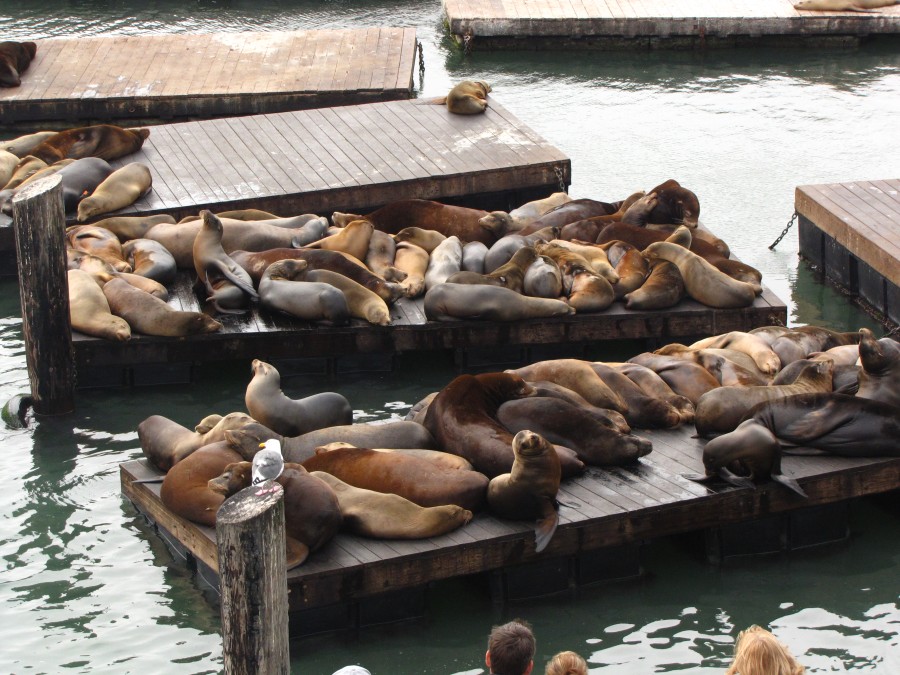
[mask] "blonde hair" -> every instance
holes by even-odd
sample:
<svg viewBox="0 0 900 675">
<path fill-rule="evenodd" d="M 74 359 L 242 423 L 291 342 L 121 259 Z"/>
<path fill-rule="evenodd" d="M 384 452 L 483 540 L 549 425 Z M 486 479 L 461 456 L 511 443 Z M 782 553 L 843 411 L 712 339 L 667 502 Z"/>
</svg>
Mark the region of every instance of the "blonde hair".
<svg viewBox="0 0 900 675">
<path fill-rule="evenodd" d="M 753 625 L 739 634 L 735 646 L 735 657 L 725 675 L 801 675 L 805 672 L 805 668 L 797 662 L 784 645 L 768 631 L 757 625 Z"/>
<path fill-rule="evenodd" d="M 588 675 L 588 670 L 586 660 L 576 653 L 571 651 L 564 651 L 555 655 L 547 665 L 545 671 L 545 675 Z"/>
</svg>

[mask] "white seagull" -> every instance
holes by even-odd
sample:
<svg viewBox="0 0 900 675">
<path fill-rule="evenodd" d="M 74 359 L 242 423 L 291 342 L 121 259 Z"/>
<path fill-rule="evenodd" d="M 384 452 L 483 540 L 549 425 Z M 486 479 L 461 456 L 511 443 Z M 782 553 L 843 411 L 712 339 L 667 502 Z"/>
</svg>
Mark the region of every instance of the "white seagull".
<svg viewBox="0 0 900 675">
<path fill-rule="evenodd" d="M 277 439 L 269 439 L 264 443 L 259 445 L 262 449 L 255 454 L 252 464 L 252 485 L 256 485 L 267 480 L 274 480 L 281 474 L 284 468 L 284 461 L 282 453 L 280 441 Z"/>
</svg>

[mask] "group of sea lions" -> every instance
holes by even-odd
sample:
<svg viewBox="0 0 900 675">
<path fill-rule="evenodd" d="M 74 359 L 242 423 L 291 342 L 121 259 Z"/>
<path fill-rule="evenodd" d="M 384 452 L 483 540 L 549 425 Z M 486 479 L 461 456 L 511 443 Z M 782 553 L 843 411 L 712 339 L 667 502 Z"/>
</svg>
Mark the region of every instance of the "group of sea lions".
<svg viewBox="0 0 900 675">
<path fill-rule="evenodd" d="M 18 190 L 41 178 L 55 174 L 60 176 L 65 212 L 75 216 L 79 222 L 85 222 L 97 216 L 119 210 L 133 203 L 152 187 L 152 178 L 149 168 L 140 162 L 133 162 L 115 170 L 108 162 L 133 153 L 140 149 L 150 132 L 146 128 L 128 129 L 106 123 L 58 132 L 50 131 L 35 132 L 0 144 L 0 211 L 8 215 L 12 215 L 12 199 Z"/>
</svg>

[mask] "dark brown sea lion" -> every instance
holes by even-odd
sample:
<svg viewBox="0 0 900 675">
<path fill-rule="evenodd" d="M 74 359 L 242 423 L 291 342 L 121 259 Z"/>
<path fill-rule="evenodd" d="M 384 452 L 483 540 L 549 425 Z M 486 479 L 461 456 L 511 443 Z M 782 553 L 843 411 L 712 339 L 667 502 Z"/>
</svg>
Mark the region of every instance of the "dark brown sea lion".
<svg viewBox="0 0 900 675">
<path fill-rule="evenodd" d="M 618 431 L 610 426 L 607 420 L 593 413 L 591 408 L 574 405 L 558 398 L 536 396 L 504 402 L 499 408 L 497 418 L 512 434 L 530 428 L 552 443 L 573 449 L 580 460 L 587 464 L 603 466 L 619 466 L 630 463 L 650 452 L 652 447 L 650 442 L 642 438 Z"/>
<path fill-rule="evenodd" d="M 424 303 L 425 313 L 429 320 L 450 321 L 465 319 L 485 319 L 495 321 L 516 321 L 525 319 L 564 316 L 574 313 L 574 309 L 562 301 L 552 299 L 527 297 L 506 288 L 496 286 L 441 283 L 426 292 Z"/>
<path fill-rule="evenodd" d="M 512 449 L 515 458 L 510 472 L 494 477 L 488 486 L 487 499 L 490 510 L 500 517 L 518 520 L 538 519 L 535 525 L 535 552 L 541 552 L 546 548 L 558 525 L 558 503 L 556 499 L 560 484 L 561 472 L 559 459 L 552 445 L 538 434 L 527 430 L 518 431 L 512 442 Z"/>
<path fill-rule="evenodd" d="M 695 193 L 688 189 L 683 187 L 675 179 L 670 179 L 647 192 L 656 195 L 657 199 L 656 205 L 647 216 L 646 223 L 673 224 L 683 224 L 693 228 L 697 227 L 699 218 L 700 208 L 699 201 Z"/>
<path fill-rule="evenodd" d="M 114 125 L 102 124 L 92 126 L 69 129 L 58 133 L 50 137 L 34 148 L 31 154 L 45 161 L 49 164 L 65 158 L 79 159 L 86 157 L 96 157 L 107 160 L 113 160 L 133 153 L 140 149 L 144 141 L 150 134 L 149 129 L 126 129 Z"/>
<path fill-rule="evenodd" d="M 685 397 L 678 394 L 654 371 L 644 366 L 634 363 L 619 363 L 612 366 L 626 376 L 648 395 L 667 402 L 678 411 L 684 423 L 693 422 L 695 411 L 693 403 Z"/>
<path fill-rule="evenodd" d="M 425 416 L 424 426 L 431 432 L 439 446 L 445 451 L 465 457 L 479 471 L 491 478 L 511 470 L 514 458 L 511 446 L 513 436 L 497 419 L 497 410 L 506 401 L 533 395 L 533 388 L 515 373 L 486 373 L 477 375 L 461 375 L 454 379 L 440 391 L 431 403 Z M 557 447 L 564 475 L 572 475 L 583 471 L 584 465 L 571 450 Z"/>
<path fill-rule="evenodd" d="M 535 397 L 544 397 L 560 399 L 576 407 L 586 409 L 600 424 L 624 434 L 630 433 L 631 428 L 624 416 L 619 412 L 605 408 L 594 406 L 578 393 L 561 385 L 545 380 L 528 381 L 535 390 Z"/>
<path fill-rule="evenodd" d="M 646 367 L 654 371 L 678 394 L 687 398 L 695 406 L 700 397 L 705 393 L 720 386 L 719 380 L 705 368 L 693 362 L 671 356 L 664 356 L 647 353 L 643 353 L 629 359 L 629 363 L 635 363 Z"/>
<path fill-rule="evenodd" d="M 113 314 L 121 317 L 127 321 L 133 332 L 155 336 L 178 337 L 216 332 L 222 329 L 222 324 L 206 314 L 198 312 L 176 310 L 164 301 L 144 291 L 134 287 L 123 279 L 114 278 L 104 284 L 103 290 Z"/>
<path fill-rule="evenodd" d="M 857 396 L 886 403 L 900 409 L 900 345 L 891 338 L 882 338 L 877 341 L 869 329 L 860 328 L 859 357 L 863 367 L 859 375 L 859 383 Z"/>
<path fill-rule="evenodd" d="M 30 42 L 5 41 L 0 43 L 0 87 L 15 87 L 20 86 L 22 73 L 28 68 L 36 53 L 36 43 Z"/>
<path fill-rule="evenodd" d="M 594 242 L 600 233 L 607 225 L 629 219 L 625 222 L 630 222 L 629 214 L 632 214 L 646 203 L 646 198 L 643 192 L 638 192 L 630 196 L 621 203 L 617 211 L 613 213 L 594 216 L 573 222 L 561 227 L 559 238 L 565 240 L 578 240 L 590 242 Z M 644 210 L 650 210 L 646 206 Z"/>
<path fill-rule="evenodd" d="M 438 536 L 457 529 L 471 520 L 472 512 L 454 504 L 429 507 L 423 507 L 398 495 L 355 487 L 326 472 L 315 471 L 310 474 L 327 483 L 332 489 L 339 502 L 343 520 L 342 529 L 361 536 L 382 539 L 418 539 Z"/>
<path fill-rule="evenodd" d="M 566 203 L 546 213 L 518 232 L 522 235 L 528 235 L 549 226 L 563 228 L 569 224 L 592 217 L 614 214 L 619 209 L 615 205 L 590 199 L 577 199 Z"/>
<path fill-rule="evenodd" d="M 488 213 L 482 210 L 443 204 L 439 202 L 419 199 L 394 201 L 364 216 L 336 213 L 332 217 L 333 224 L 341 226 L 361 217 L 370 222 L 378 229 L 389 234 L 396 234 L 405 228 L 412 227 L 434 230 L 446 236 L 457 236 L 462 242 L 479 241 L 489 246 L 505 233 L 487 228 L 478 221 Z"/>
<path fill-rule="evenodd" d="M 253 376 L 245 391 L 245 403 L 251 416 L 263 425 L 284 436 L 296 436 L 326 427 L 351 424 L 353 417 L 352 407 L 344 396 L 335 392 L 324 392 L 299 399 L 291 399 L 282 392 L 280 374 L 273 366 L 258 359 L 254 359 L 251 368 Z"/>
<path fill-rule="evenodd" d="M 679 412 L 664 399 L 649 396 L 639 387 L 626 376 L 605 363 L 595 362 L 590 364 L 592 369 L 608 387 L 614 391 L 626 402 L 627 410 L 623 413 L 631 427 L 648 428 L 675 428 L 681 424 L 682 418 Z"/>
<path fill-rule="evenodd" d="M 163 416 L 154 415 L 143 420 L 138 426 L 138 434 L 141 447 L 145 457 L 155 466 L 165 473 L 177 463 L 201 447 L 225 440 L 225 431 L 237 429 L 254 422 L 253 418 L 243 413 L 231 413 L 223 417 L 219 415 L 209 428 L 201 427 L 202 431 L 193 431 Z"/>
<path fill-rule="evenodd" d="M 242 457 L 224 442 L 218 442 L 200 448 L 176 463 L 167 473 L 162 483 L 160 497 L 163 505 L 175 514 L 193 522 L 212 527 L 215 527 L 217 510 L 225 500 L 225 495 L 209 488 L 209 481 L 221 475 L 229 464 L 241 461 Z"/>
<path fill-rule="evenodd" d="M 477 511 L 483 508 L 488 481 L 487 477 L 477 471 L 464 471 L 440 468 L 431 461 L 414 456 L 395 453 L 386 453 L 364 448 L 343 448 L 331 450 L 318 450 L 314 456 L 304 461 L 303 465 L 310 471 L 324 471 L 353 486 L 380 492 L 397 494 L 421 506 L 427 507 L 454 504 L 470 511 Z"/>
</svg>

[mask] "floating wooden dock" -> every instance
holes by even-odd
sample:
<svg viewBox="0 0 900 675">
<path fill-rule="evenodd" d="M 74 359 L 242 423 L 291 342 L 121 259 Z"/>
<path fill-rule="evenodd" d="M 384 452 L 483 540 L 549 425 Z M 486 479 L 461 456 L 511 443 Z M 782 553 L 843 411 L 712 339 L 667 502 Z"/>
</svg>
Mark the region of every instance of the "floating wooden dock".
<svg viewBox="0 0 900 675">
<path fill-rule="evenodd" d="M 795 209 L 799 217 L 800 255 L 824 273 L 825 277 L 873 308 L 896 324 L 900 324 L 900 179 L 798 186 L 795 191 Z"/>
<path fill-rule="evenodd" d="M 317 367 L 324 373 L 341 368 L 341 361 L 363 356 L 371 362 L 376 354 L 388 356 L 388 364 L 375 369 L 390 369 L 390 356 L 411 351 L 452 350 L 465 367 L 482 358 L 492 363 L 527 363 L 544 348 L 565 350 L 567 356 L 580 356 L 592 344 L 603 341 L 633 339 L 660 342 L 682 341 L 737 330 L 745 331 L 763 325 L 786 324 L 787 307 L 767 288 L 748 308 L 728 310 L 714 309 L 692 300 L 684 300 L 675 307 L 658 311 L 627 310 L 618 302 L 603 312 L 533 320 L 509 322 L 474 320 L 451 322 L 426 321 L 421 297 L 415 300 L 402 298 L 391 307 L 391 325 L 379 327 L 357 319 L 348 327 L 328 327 L 305 322 L 258 307 L 244 315 L 217 315 L 224 328 L 216 333 L 180 338 L 153 337 L 135 334 L 126 342 L 116 342 L 72 332 L 78 387 L 137 385 L 190 380 L 192 364 L 239 359 L 327 360 Z M 189 275 L 183 274 L 170 292 L 169 304 L 178 310 L 203 311 L 202 303 L 193 290 Z"/>
<path fill-rule="evenodd" d="M 21 87 L 0 89 L 0 128 L 70 127 L 99 122 L 136 122 L 243 115 L 411 98 L 416 49 L 415 28 L 372 28 L 360 29 L 222 33 L 63 38 L 37 40 L 37 56 L 23 76 Z"/>
<path fill-rule="evenodd" d="M 154 127 L 140 151 L 110 163 L 117 167 L 137 160 L 149 166 L 153 179 L 153 190 L 117 215 L 172 214 L 177 220 L 205 209 L 217 211 L 255 207 L 281 215 L 366 211 L 396 200 L 413 198 L 434 199 L 476 207 L 506 210 L 565 188 L 571 183 L 571 161 L 493 99 L 484 115 L 452 115 L 445 107 L 410 100 L 169 124 Z M 0 273 L 15 274 L 13 233 L 9 216 L 0 216 Z"/>
<path fill-rule="evenodd" d="M 451 34 L 466 50 L 489 49 L 583 49 L 588 48 L 611 49 L 693 48 L 730 47 L 751 44 L 790 46 L 801 44 L 854 44 L 870 35 L 900 35 L 900 7 L 885 8 L 874 13 L 801 11 L 794 9 L 792 0 L 565 0 L 443 0 L 445 19 Z"/>
<path fill-rule="evenodd" d="M 559 528 L 545 551 L 536 555 L 531 524 L 498 519 L 486 513 L 477 514 L 472 522 L 445 536 L 415 541 L 373 540 L 342 534 L 288 574 L 292 629 L 298 633 L 322 632 L 421 613 L 425 585 L 452 577 L 490 572 L 501 598 L 546 594 L 603 579 L 633 575 L 641 569 L 636 547 L 644 540 L 707 529 L 708 552 L 720 557 L 791 549 L 847 537 L 847 518 L 840 508 L 849 499 L 893 490 L 900 486 L 900 459 L 851 459 L 828 456 L 786 456 L 781 463 L 785 474 L 797 479 L 810 498 L 804 499 L 773 482 L 754 489 L 715 485 L 710 488 L 685 479 L 680 474 L 702 472 L 702 443 L 692 437 L 693 424 L 679 430 L 635 432 L 653 441 L 653 451 L 632 467 L 604 470 L 594 467 L 581 477 L 563 481 L 558 497 L 561 503 Z M 214 530 L 184 520 L 168 511 L 159 500 L 159 484 L 134 484 L 133 480 L 153 477 L 159 474 L 142 459 L 120 464 L 122 491 L 182 556 L 195 560 L 201 575 L 215 585 L 217 564 Z"/>
</svg>

